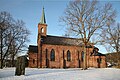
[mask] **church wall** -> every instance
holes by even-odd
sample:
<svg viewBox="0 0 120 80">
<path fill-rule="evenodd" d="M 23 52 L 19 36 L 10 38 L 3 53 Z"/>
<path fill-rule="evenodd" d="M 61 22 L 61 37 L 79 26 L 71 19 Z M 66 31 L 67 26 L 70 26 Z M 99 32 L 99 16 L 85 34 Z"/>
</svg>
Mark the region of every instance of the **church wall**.
<svg viewBox="0 0 120 80">
<path fill-rule="evenodd" d="M 106 57 L 104 56 L 90 56 L 89 63 L 89 67 L 104 68 L 106 68 Z M 100 58 L 101 58 L 101 63 L 100 61 L 99 65 L 97 59 Z"/>
<path fill-rule="evenodd" d="M 42 68 L 46 68 L 47 67 L 46 64 L 46 48 L 47 50 L 47 58 L 49 62 L 49 64 L 48 68 L 62 68 L 64 67 L 64 63 L 63 63 L 65 59 L 66 63 L 66 68 L 78 68 L 83 66 L 83 62 L 81 56 L 82 56 L 81 52 L 83 51 L 83 47 L 73 46 L 69 46 L 57 45 L 53 45 L 43 44 L 42 47 Z M 87 48 L 87 66 L 90 67 L 94 67 L 98 68 L 98 64 L 97 59 L 100 58 L 101 58 L 101 62 L 99 66 L 101 67 L 99 68 L 105 68 L 106 66 L 106 57 L 104 56 L 90 56 L 91 52 L 92 52 L 92 48 Z M 28 56 L 29 56 L 29 67 L 37 67 L 37 53 L 34 53 L 30 52 Z M 54 49 L 55 53 L 55 61 L 51 61 L 50 58 L 50 54 L 52 49 Z M 67 51 L 69 50 L 71 54 L 71 61 L 67 61 Z M 63 50 L 64 52 L 64 59 L 63 58 Z M 79 52 L 79 56 L 78 58 L 78 54 Z M 80 64 L 79 62 L 80 59 Z M 34 59 L 34 63 L 33 61 Z"/>
<path fill-rule="evenodd" d="M 52 68 L 63 68 L 63 61 L 66 60 L 66 67 L 70 68 L 74 68 L 77 67 L 75 68 L 79 67 L 78 64 L 78 50 L 79 52 L 79 57 L 81 62 L 81 53 L 83 49 L 82 47 L 74 46 L 69 46 L 57 45 L 53 45 L 43 44 L 42 47 L 42 66 L 45 67 L 46 67 L 46 59 L 45 55 L 46 53 L 46 48 L 48 51 L 49 67 Z M 50 61 L 50 54 L 52 49 L 56 50 L 55 51 L 55 61 Z M 71 54 L 71 61 L 67 61 L 67 51 L 69 50 Z M 64 60 L 63 57 L 63 49 L 64 51 Z"/>
<path fill-rule="evenodd" d="M 101 56 L 101 68 L 106 68 L 107 67 L 106 64 L 106 57 L 105 56 Z"/>
<path fill-rule="evenodd" d="M 30 52 L 28 56 L 29 57 L 29 61 L 28 66 L 31 67 L 37 67 L 37 53 L 34 53 Z"/>
</svg>

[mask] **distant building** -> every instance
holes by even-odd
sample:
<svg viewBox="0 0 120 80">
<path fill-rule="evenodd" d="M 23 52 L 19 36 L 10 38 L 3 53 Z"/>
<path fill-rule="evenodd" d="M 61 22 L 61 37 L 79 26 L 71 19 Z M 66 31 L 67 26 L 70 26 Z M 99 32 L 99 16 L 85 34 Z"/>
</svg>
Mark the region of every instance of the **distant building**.
<svg viewBox="0 0 120 80">
<path fill-rule="evenodd" d="M 37 67 L 42 68 L 81 68 L 83 65 L 84 53 L 83 48 L 84 50 L 84 46 L 81 40 L 80 39 L 64 37 L 56 36 L 47 35 L 47 25 L 46 23 L 44 10 L 44 8 L 42 12 L 42 16 L 40 22 L 39 24 L 38 22 L 38 33 L 37 46 L 31 45 L 29 45 L 29 49 L 28 53 L 29 59 L 29 67 L 33 67 L 33 68 Z M 87 67 L 102 67 L 102 68 L 106 67 L 106 59 L 105 55 L 102 54 L 98 52 L 98 48 L 95 48 L 93 44 L 91 43 L 86 47 L 87 59 Z"/>
</svg>

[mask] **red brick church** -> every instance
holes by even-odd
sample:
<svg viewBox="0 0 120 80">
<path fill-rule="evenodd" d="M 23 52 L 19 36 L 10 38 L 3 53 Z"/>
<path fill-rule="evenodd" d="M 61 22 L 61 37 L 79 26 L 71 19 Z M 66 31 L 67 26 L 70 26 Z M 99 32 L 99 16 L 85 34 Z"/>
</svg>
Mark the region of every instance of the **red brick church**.
<svg viewBox="0 0 120 80">
<path fill-rule="evenodd" d="M 38 24 L 38 31 L 37 46 L 31 45 L 29 45 L 29 49 L 28 53 L 29 59 L 29 67 L 37 68 L 81 68 L 83 66 L 84 52 L 84 45 L 83 45 L 81 40 L 76 38 L 72 38 L 57 36 L 47 35 L 47 25 L 46 23 L 44 10 L 43 8 L 41 19 L 39 23 Z M 104 68 L 106 67 L 106 59 L 105 55 L 102 54 L 97 51 L 100 49 L 96 48 L 92 43 L 86 48 L 87 67 L 91 67 Z"/>
</svg>

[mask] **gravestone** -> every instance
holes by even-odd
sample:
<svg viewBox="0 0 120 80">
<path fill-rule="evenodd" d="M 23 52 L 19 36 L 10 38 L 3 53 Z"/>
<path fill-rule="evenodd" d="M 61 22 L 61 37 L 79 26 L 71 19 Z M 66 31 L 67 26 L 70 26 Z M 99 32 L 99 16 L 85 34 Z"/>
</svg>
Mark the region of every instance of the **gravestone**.
<svg viewBox="0 0 120 80">
<path fill-rule="evenodd" d="M 16 76 L 25 75 L 25 67 L 26 57 L 24 56 L 19 56 L 21 57 L 17 57 L 16 68 L 15 74 Z"/>
</svg>

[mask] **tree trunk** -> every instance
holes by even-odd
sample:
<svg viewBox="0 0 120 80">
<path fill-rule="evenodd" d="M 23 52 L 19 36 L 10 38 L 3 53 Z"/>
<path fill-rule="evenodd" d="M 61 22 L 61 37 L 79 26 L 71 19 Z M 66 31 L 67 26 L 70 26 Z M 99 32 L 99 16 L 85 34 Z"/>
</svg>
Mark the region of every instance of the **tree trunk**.
<svg viewBox="0 0 120 80">
<path fill-rule="evenodd" d="M 0 68 L 3 69 L 3 59 L 1 59 L 1 61 Z"/>
<path fill-rule="evenodd" d="M 1 61 L 0 68 L 3 69 L 3 57 L 2 59 L 3 54 L 2 47 L 3 49 L 3 45 L 2 41 L 3 43 L 2 34 L 2 28 L 1 30 L 1 34 L 0 32 L 1 38 L 1 47 L 0 45 L 1 53 Z"/>
<path fill-rule="evenodd" d="M 14 64 L 14 55 L 13 53 L 11 63 L 11 67 L 12 67 L 16 66 Z"/>
<path fill-rule="evenodd" d="M 84 55 L 83 66 L 83 70 L 86 70 L 87 68 L 87 60 L 86 57 L 87 59 L 86 54 L 86 49 L 87 45 L 86 38 L 86 34 L 84 32 Z"/>
<path fill-rule="evenodd" d="M 86 62 L 87 64 L 86 55 L 86 46 L 84 46 L 84 55 L 83 66 L 83 70 L 86 70 L 87 69 L 87 65 Z"/>
</svg>

